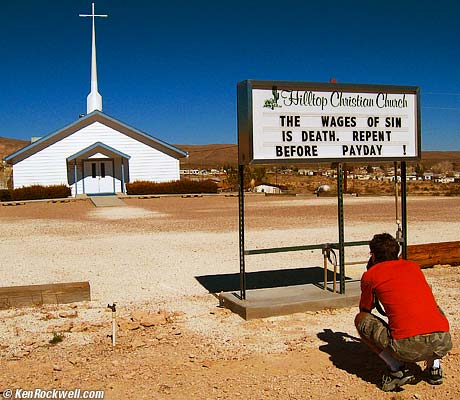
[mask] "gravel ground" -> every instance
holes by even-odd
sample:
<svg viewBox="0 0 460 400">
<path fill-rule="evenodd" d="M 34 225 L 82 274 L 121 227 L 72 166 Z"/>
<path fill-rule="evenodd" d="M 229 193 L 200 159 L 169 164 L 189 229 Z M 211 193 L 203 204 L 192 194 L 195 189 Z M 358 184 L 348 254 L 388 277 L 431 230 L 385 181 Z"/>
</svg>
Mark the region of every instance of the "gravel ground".
<svg viewBox="0 0 460 400">
<path fill-rule="evenodd" d="M 94 208 L 89 201 L 58 203 L 37 202 L 15 207 L 0 207 L 0 273 L 2 286 L 78 281 L 90 281 L 92 302 L 0 311 L 0 391 L 10 387 L 103 388 L 110 399 L 144 399 L 229 398 L 244 395 L 253 398 L 314 399 L 326 396 L 347 399 L 389 398 L 398 399 L 459 398 L 460 386 L 457 345 L 445 360 L 446 384 L 434 388 L 423 381 L 398 393 L 381 393 L 377 386 L 383 366 L 356 338 L 353 322 L 356 308 L 297 314 L 248 322 L 218 306 L 218 301 L 197 281 L 198 276 L 238 273 L 237 197 L 212 196 L 197 198 L 126 199 L 127 207 Z M 320 243 L 337 241 L 337 207 L 335 198 L 246 196 L 246 245 L 248 249 Z M 460 229 L 460 200 L 456 198 L 432 197 L 409 198 L 408 202 L 409 244 L 458 240 Z M 346 197 L 345 202 L 345 235 L 347 241 L 370 239 L 375 232 L 396 232 L 394 199 Z M 460 275 L 456 267 L 440 266 L 425 271 L 440 304 L 446 311 L 457 343 L 459 324 L 457 305 L 459 299 Z M 247 271 L 322 266 L 321 252 L 312 251 L 247 257 Z M 118 303 L 119 341 L 114 350 L 110 344 L 111 314 L 106 307 L 111 302 Z M 347 261 L 367 260 L 368 251 L 364 246 L 346 250 Z M 347 268 L 347 276 L 359 278 L 364 267 L 360 265 Z M 64 341 L 56 345 L 49 345 L 54 332 L 62 332 Z M 145 314 L 137 321 L 135 315 L 141 311 Z M 159 315 L 164 319 L 150 324 Z"/>
</svg>

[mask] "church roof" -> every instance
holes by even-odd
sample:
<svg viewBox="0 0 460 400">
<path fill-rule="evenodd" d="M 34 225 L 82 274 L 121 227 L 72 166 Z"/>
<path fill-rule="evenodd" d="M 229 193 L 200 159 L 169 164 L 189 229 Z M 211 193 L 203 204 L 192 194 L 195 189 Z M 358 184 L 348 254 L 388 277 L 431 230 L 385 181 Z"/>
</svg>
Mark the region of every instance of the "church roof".
<svg viewBox="0 0 460 400">
<path fill-rule="evenodd" d="M 123 133 L 165 153 L 177 159 L 188 156 L 187 152 L 126 124 L 106 114 L 96 110 L 88 114 L 69 125 L 57 131 L 53 132 L 7 156 L 3 159 L 11 164 L 15 164 L 36 153 L 58 141 L 70 135 L 95 122 L 101 123 L 115 130 Z"/>
</svg>

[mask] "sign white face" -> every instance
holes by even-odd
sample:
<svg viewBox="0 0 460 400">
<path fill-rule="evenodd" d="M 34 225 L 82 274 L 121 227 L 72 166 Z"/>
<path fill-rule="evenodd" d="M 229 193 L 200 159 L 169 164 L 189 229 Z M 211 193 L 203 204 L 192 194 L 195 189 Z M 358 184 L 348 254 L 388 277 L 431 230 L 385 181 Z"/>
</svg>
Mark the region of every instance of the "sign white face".
<svg viewBox="0 0 460 400">
<path fill-rule="evenodd" d="M 299 90 L 273 89 L 252 89 L 252 133 L 253 161 L 269 160 L 276 161 L 300 160 L 317 161 L 324 159 L 382 159 L 395 158 L 402 159 L 418 157 L 417 112 L 417 95 L 413 93 L 360 92 Z"/>
</svg>

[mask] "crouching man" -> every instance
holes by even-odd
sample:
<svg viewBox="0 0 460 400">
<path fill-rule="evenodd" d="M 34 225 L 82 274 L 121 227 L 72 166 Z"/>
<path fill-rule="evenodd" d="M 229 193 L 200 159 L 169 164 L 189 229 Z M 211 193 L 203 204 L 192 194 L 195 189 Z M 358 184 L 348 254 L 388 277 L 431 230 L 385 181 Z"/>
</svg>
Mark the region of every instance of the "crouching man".
<svg viewBox="0 0 460 400">
<path fill-rule="evenodd" d="M 383 376 L 381 389 L 385 391 L 392 391 L 405 384 L 413 382 L 416 378 L 403 364 L 425 361 L 426 367 L 427 381 L 434 385 L 442 384 L 443 378 L 440 360 L 452 347 L 448 320 L 438 307 L 432 292 L 418 264 L 410 261 L 398 259 L 399 243 L 388 233 L 376 234 L 370 242 L 371 255 L 367 271 L 362 275 L 361 284 L 360 312 L 355 319 L 355 324 L 363 342 L 367 344 L 387 364 L 388 370 Z M 371 313 L 374 307 L 381 311 L 380 302 L 383 306 L 382 313 L 388 317 L 388 323 Z"/>
</svg>

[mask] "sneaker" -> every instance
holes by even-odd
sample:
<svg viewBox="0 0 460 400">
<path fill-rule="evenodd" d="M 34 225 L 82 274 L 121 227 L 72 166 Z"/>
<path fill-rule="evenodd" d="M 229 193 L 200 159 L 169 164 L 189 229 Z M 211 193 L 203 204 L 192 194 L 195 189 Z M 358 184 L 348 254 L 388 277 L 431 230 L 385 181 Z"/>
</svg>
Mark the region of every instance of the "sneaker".
<svg viewBox="0 0 460 400">
<path fill-rule="evenodd" d="M 439 385 L 443 383 L 443 375 L 441 367 L 437 368 L 432 367 L 428 369 L 428 378 L 427 380 L 429 384 L 435 385 Z"/>
<path fill-rule="evenodd" d="M 392 391 L 410 382 L 414 381 L 415 377 L 406 367 L 402 369 L 394 372 L 389 370 L 383 375 L 382 380 L 382 390 L 386 392 Z"/>
</svg>

